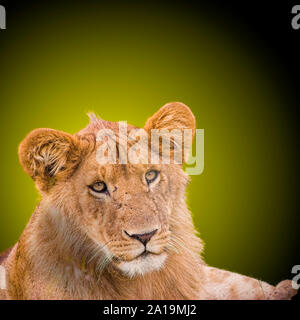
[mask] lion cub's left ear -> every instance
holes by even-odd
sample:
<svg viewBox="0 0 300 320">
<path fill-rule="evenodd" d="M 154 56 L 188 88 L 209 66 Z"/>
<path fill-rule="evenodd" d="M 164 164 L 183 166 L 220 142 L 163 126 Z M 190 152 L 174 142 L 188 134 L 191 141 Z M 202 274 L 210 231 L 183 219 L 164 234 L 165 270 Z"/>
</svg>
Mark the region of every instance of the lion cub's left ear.
<svg viewBox="0 0 300 320">
<path fill-rule="evenodd" d="M 56 130 L 43 128 L 34 130 L 28 134 L 19 146 L 19 156 L 20 162 L 24 169 L 34 180 L 38 189 L 42 191 L 46 191 L 50 189 L 53 184 L 58 180 L 69 176 L 80 162 L 81 154 L 80 141 L 75 137 L 67 133 Z"/>
<path fill-rule="evenodd" d="M 182 136 L 182 150 L 186 149 L 187 151 L 183 160 L 187 160 L 187 156 L 191 148 L 191 144 L 184 144 L 184 130 L 188 128 L 191 133 L 193 138 L 195 134 L 196 128 L 196 123 L 195 118 L 190 108 L 184 104 L 180 102 L 172 102 L 167 104 L 162 107 L 151 117 L 147 121 L 144 128 L 150 135 L 152 129 L 160 130 L 165 129 L 171 131 L 175 129 L 180 129 Z M 174 146 L 171 145 L 171 151 L 174 150 Z"/>
</svg>

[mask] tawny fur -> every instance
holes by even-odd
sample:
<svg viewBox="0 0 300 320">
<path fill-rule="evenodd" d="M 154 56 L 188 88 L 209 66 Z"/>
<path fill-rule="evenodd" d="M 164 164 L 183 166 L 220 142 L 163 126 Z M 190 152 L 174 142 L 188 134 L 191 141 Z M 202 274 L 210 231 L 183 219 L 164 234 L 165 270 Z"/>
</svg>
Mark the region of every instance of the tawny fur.
<svg viewBox="0 0 300 320">
<path fill-rule="evenodd" d="M 50 129 L 37 129 L 30 133 L 19 146 L 20 161 L 26 172 L 33 178 L 42 198 L 18 242 L 9 253 L 0 262 L 6 271 L 6 290 L 0 290 L 0 298 L 5 299 L 289 299 L 297 292 L 291 288 L 291 282 L 286 280 L 275 287 L 259 280 L 207 266 L 201 256 L 203 246 L 194 228 L 191 216 L 185 201 L 185 191 L 189 178 L 178 164 L 159 165 L 131 164 L 115 164 L 102 166 L 95 160 L 98 144 L 96 137 L 98 130 L 105 128 L 111 129 L 118 135 L 118 124 L 99 119 L 92 115 L 90 124 L 78 133 L 73 135 Z M 195 119 L 190 109 L 181 103 L 169 103 L 162 108 L 146 122 L 145 129 L 149 134 L 151 129 L 191 129 L 195 132 Z M 158 230 L 148 243 L 147 248 L 152 253 L 145 257 L 136 258 L 143 249 L 143 244 L 127 236 L 125 232 L 138 234 L 148 232 L 154 229 Z M 96 181 L 105 181 L 109 193 L 98 198 L 89 191 L 89 186 Z M 158 181 L 149 186 L 145 181 L 144 176 L 149 169 L 154 169 L 160 172 Z"/>
</svg>

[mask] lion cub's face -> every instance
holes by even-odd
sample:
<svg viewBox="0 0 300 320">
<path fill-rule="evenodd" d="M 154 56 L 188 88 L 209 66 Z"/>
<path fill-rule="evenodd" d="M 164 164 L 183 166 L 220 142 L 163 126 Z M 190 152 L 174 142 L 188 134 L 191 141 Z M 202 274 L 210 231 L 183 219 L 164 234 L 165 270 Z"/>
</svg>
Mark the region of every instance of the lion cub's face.
<svg viewBox="0 0 300 320">
<path fill-rule="evenodd" d="M 179 181 L 184 186 L 186 180 L 179 167 L 167 165 L 163 166 L 137 165 L 109 165 L 101 166 L 95 160 L 95 156 L 93 153 L 82 165 L 69 183 L 74 191 L 74 197 L 69 195 L 73 202 L 77 202 L 82 227 L 91 239 L 99 245 L 114 265 L 128 275 L 141 274 L 161 268 L 167 256 L 169 241 L 169 218 L 177 197 L 182 199 L 184 188 L 175 188 Z"/>
<path fill-rule="evenodd" d="M 88 238 L 93 245 L 93 255 L 98 256 L 106 263 L 111 263 L 123 273 L 128 276 L 141 275 L 161 268 L 164 264 L 171 246 L 170 238 L 172 234 L 171 220 L 174 207 L 180 205 L 184 198 L 185 187 L 188 180 L 180 164 L 100 164 L 96 157 L 98 145 L 95 139 L 98 130 L 103 127 L 115 130 L 115 124 L 101 120 L 95 120 L 87 127 L 74 136 L 66 133 L 50 129 L 37 129 L 30 133 L 21 144 L 19 150 L 20 161 L 26 172 L 32 176 L 45 201 L 57 209 L 55 214 L 52 218 L 58 219 L 58 228 L 65 227 L 66 237 L 73 237 L 74 233 L 81 235 L 77 239 Z M 195 120 L 189 108 L 180 103 L 173 103 L 165 106 L 146 122 L 145 129 L 148 133 L 152 129 L 190 128 L 195 129 Z M 60 220 L 63 216 L 65 220 L 62 224 Z"/>
</svg>

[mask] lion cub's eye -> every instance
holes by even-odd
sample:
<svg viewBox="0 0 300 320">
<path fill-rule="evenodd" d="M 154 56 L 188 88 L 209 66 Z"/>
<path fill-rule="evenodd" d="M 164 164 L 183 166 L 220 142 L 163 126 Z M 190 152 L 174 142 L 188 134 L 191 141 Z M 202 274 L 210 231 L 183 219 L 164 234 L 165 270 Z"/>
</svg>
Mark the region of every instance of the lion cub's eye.
<svg viewBox="0 0 300 320">
<path fill-rule="evenodd" d="M 157 179 L 159 172 L 155 170 L 151 170 L 149 171 L 145 174 L 145 178 L 148 184 L 152 183 L 153 182 Z"/>
<path fill-rule="evenodd" d="M 99 193 L 103 193 L 107 192 L 107 187 L 105 183 L 101 181 L 97 182 L 96 181 L 93 185 L 89 186 L 90 189 L 95 192 Z"/>
</svg>

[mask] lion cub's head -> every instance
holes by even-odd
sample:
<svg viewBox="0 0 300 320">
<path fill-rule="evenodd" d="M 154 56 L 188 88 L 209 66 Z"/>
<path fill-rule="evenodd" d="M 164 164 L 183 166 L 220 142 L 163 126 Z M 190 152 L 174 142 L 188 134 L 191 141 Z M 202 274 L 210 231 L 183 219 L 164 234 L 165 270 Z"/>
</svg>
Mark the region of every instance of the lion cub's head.
<svg viewBox="0 0 300 320">
<path fill-rule="evenodd" d="M 55 236 L 62 239 L 62 244 L 68 246 L 70 250 L 81 254 L 87 262 L 97 260 L 98 265 L 110 264 L 127 276 L 141 275 L 162 268 L 174 244 L 176 236 L 176 228 L 180 228 L 181 218 L 174 216 L 174 211 L 183 206 L 185 189 L 188 179 L 182 168 L 182 164 L 177 164 L 171 159 L 171 164 L 153 163 L 125 163 L 115 158 L 115 163 L 100 163 L 98 150 L 104 144 L 97 139 L 98 132 L 104 129 L 114 133 L 116 137 L 116 154 L 120 154 L 119 128 L 118 123 L 101 120 L 93 116 L 89 125 L 84 129 L 74 135 L 51 129 L 37 129 L 28 134 L 19 147 L 20 161 L 26 171 L 34 180 L 43 197 L 42 204 L 50 210 L 44 210 L 49 226 L 56 228 Z M 190 129 L 195 133 L 195 119 L 189 108 L 181 103 L 169 103 L 148 119 L 144 128 L 150 141 L 151 129 Z M 133 141 L 128 138 L 127 147 L 132 147 Z M 176 145 L 171 142 L 171 157 Z M 135 127 L 127 126 L 127 135 Z M 150 151 L 151 143 L 147 146 Z"/>
</svg>

